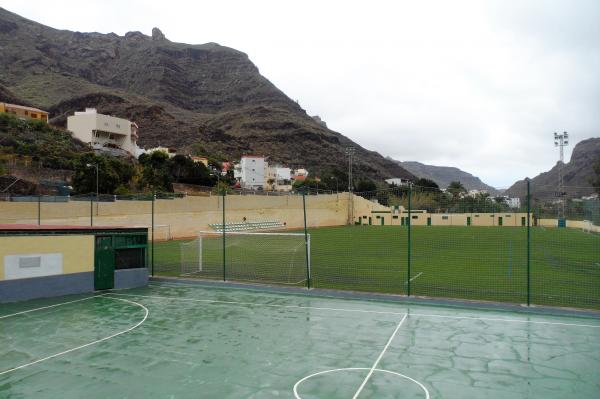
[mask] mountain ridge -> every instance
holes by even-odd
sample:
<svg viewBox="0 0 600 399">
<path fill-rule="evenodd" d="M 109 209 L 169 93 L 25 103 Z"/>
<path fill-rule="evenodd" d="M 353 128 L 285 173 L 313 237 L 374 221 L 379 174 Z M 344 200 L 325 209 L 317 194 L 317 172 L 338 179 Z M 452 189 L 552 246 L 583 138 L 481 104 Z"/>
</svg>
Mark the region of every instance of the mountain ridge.
<svg viewBox="0 0 600 399">
<path fill-rule="evenodd" d="M 600 157 L 600 137 L 583 140 L 577 143 L 574 148 L 569 162 L 565 163 L 563 169 L 563 179 L 565 191 L 569 197 L 578 197 L 588 195 L 594 192 L 591 182 L 593 175 L 593 170 L 592 166 L 593 162 Z M 558 177 L 560 164 L 560 160 L 548 171 L 539 174 L 530 180 L 530 189 L 533 196 L 547 198 L 556 197 L 558 189 Z M 516 182 L 510 187 L 505 192 L 509 195 L 517 197 L 525 197 L 527 192 L 527 179 L 523 179 Z"/>
<path fill-rule="evenodd" d="M 319 124 L 298 105 L 262 75 L 245 53 L 213 43 L 191 45 L 169 41 L 156 27 L 151 37 L 135 31 L 124 35 L 74 32 L 48 27 L 0 8 L 0 47 L 2 54 L 0 73 L 0 85 L 27 103 L 51 111 L 51 122 L 65 127 L 66 115 L 86 107 L 96 107 L 99 112 L 132 119 L 140 125 L 140 146 L 164 145 L 188 152 L 198 142 L 209 152 L 235 159 L 248 152 L 268 155 L 272 161 L 307 167 L 314 175 L 335 168 L 345 168 L 345 147 L 356 147 L 355 171 L 358 176 L 381 181 L 392 177 L 415 178 L 411 173 L 377 153 L 366 149 L 346 137 Z"/>
<path fill-rule="evenodd" d="M 450 183 L 454 181 L 459 181 L 469 190 L 484 190 L 493 195 L 499 194 L 501 190 L 495 188 L 486 184 L 479 178 L 456 167 L 430 165 L 415 161 L 393 161 L 398 163 L 403 167 L 416 176 L 432 180 L 438 184 L 443 189 L 447 188 Z"/>
</svg>

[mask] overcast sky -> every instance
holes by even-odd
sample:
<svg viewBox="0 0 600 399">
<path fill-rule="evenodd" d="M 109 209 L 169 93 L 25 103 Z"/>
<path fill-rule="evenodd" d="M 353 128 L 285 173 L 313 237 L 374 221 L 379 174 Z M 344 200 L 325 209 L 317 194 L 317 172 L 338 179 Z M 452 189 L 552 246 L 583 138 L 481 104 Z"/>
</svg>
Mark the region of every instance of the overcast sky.
<svg viewBox="0 0 600 399">
<path fill-rule="evenodd" d="M 61 29 L 123 34 L 134 29 L 149 35 L 156 25 L 172 41 L 197 44 L 213 41 L 246 52 L 263 74 L 311 114 L 319 114 L 331 128 L 351 138 L 363 146 L 399 160 L 413 160 L 436 165 L 456 166 L 480 177 L 487 183 L 497 187 L 505 187 L 526 176 L 532 177 L 552 167 L 559 156 L 553 144 L 553 132 L 568 130 L 573 144 L 587 138 L 600 136 L 600 0 L 402 1 L 295 1 L 275 0 L 205 1 L 151 0 L 53 1 L 51 7 L 46 0 L 0 0 L 0 5 L 27 18 Z M 568 161 L 573 146 L 569 146 L 566 153 Z"/>
</svg>

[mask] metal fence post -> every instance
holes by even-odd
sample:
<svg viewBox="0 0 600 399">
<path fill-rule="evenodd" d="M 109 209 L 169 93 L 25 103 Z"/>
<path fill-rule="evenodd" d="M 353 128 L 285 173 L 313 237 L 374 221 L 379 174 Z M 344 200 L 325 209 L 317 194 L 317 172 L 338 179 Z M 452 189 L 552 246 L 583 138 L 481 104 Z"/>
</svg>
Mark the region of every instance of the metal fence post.
<svg viewBox="0 0 600 399">
<path fill-rule="evenodd" d="M 531 213 L 530 200 L 531 196 L 530 189 L 530 181 L 531 180 L 527 179 L 527 306 L 530 306 L 531 302 L 531 224 L 530 220 L 531 218 Z"/>
<path fill-rule="evenodd" d="M 151 252 L 151 275 L 154 276 L 155 252 L 155 242 L 154 238 L 155 228 L 155 201 L 156 195 L 154 191 L 152 192 L 151 211 L 151 231 L 152 239 L 151 243 L 152 247 Z"/>
<path fill-rule="evenodd" d="M 306 263 L 306 267 L 307 285 L 307 289 L 311 289 L 311 284 L 310 261 L 310 257 L 309 244 L 307 226 L 306 200 L 306 193 L 303 193 L 303 202 L 304 224 L 305 247 Z"/>
<path fill-rule="evenodd" d="M 407 295 L 410 296 L 411 294 L 411 206 L 412 186 L 413 185 L 409 184 L 408 189 L 408 207 L 407 230 L 407 263 Z"/>
<path fill-rule="evenodd" d="M 226 226 L 225 222 L 226 218 L 225 205 L 225 197 L 226 193 L 227 192 L 223 191 L 222 196 L 222 241 L 223 263 L 223 281 L 226 281 Z"/>
</svg>

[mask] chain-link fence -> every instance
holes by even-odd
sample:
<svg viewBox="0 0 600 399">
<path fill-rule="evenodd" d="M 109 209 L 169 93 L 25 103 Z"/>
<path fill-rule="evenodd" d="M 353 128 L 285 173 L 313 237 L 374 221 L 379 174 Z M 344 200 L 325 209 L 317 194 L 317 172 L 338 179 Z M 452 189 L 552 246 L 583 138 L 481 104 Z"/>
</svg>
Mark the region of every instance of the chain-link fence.
<svg viewBox="0 0 600 399">
<path fill-rule="evenodd" d="M 151 241 L 149 263 L 152 274 L 158 276 L 210 279 L 427 297 L 600 309 L 600 201 L 591 188 L 565 188 L 561 193 L 534 186 L 517 198 L 497 197 L 456 187 L 445 190 L 407 185 L 364 193 L 307 192 L 270 195 L 263 193 L 231 192 L 221 195 L 211 193 L 195 196 L 165 195 L 53 197 L 36 196 L 7 198 L 0 202 L 0 223 L 148 227 Z"/>
</svg>

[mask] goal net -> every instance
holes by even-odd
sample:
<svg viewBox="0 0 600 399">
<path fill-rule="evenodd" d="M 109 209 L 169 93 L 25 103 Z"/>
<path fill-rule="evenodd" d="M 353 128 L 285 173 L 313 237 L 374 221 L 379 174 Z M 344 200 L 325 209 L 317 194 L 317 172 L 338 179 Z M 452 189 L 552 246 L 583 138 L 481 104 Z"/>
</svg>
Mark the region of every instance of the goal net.
<svg viewBox="0 0 600 399">
<path fill-rule="evenodd" d="M 231 232 L 224 234 L 218 232 L 203 231 L 198 233 L 197 239 L 181 244 L 181 276 L 225 279 L 233 281 L 249 281 L 280 284 L 305 285 L 310 271 L 310 234 L 305 241 L 304 233 Z"/>
</svg>

